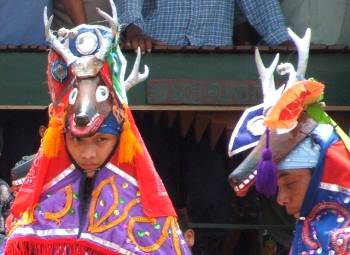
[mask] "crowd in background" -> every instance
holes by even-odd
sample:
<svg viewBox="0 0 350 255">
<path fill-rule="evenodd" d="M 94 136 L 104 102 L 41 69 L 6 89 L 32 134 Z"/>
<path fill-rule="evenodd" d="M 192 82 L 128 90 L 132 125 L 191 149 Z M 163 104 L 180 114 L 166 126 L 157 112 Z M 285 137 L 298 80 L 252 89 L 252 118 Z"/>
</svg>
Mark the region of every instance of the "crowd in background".
<svg viewBox="0 0 350 255">
<path fill-rule="evenodd" d="M 194 1 L 184 0 L 178 1 L 132 0 L 114 0 L 117 6 L 119 21 L 121 25 L 124 42 L 134 48 L 140 46 L 143 51 L 151 51 L 153 46 L 160 45 L 178 45 L 183 46 L 190 45 L 201 46 L 205 45 L 216 46 L 251 44 L 278 45 L 289 45 L 289 39 L 285 27 L 290 27 L 298 34 L 303 34 L 308 26 L 313 30 L 312 43 L 317 44 L 341 44 L 348 45 L 350 41 L 350 33 L 347 28 L 350 22 L 350 3 L 345 0 L 337 0 L 337 2 L 304 0 L 266 0 L 262 1 L 242 0 L 234 0 L 216 1 L 212 0 Z M 104 20 L 96 11 L 96 6 L 107 12 L 111 12 L 108 0 L 39 0 L 34 2 L 1 0 L 0 5 L 0 21 L 2 28 L 0 35 L 0 44 L 13 45 L 45 45 L 43 22 L 42 17 L 44 6 L 48 6 L 48 15 L 54 14 L 53 30 L 62 27 L 70 28 L 83 23 L 96 24 L 104 24 Z"/>
</svg>

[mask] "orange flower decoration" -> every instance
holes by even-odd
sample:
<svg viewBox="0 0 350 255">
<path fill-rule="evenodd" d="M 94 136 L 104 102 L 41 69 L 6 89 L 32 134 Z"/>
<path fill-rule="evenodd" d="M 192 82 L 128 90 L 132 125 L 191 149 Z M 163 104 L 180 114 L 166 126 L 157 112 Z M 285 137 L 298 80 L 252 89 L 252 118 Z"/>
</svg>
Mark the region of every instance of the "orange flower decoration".
<svg viewBox="0 0 350 255">
<path fill-rule="evenodd" d="M 309 105 L 318 101 L 321 97 L 323 93 L 324 89 L 324 85 L 318 82 L 311 80 L 307 80 L 303 81 L 300 81 L 291 86 L 288 90 L 283 93 L 277 103 L 271 108 L 266 117 L 264 122 L 268 129 L 276 129 L 280 128 L 287 129 L 292 127 L 299 117 L 302 111 Z"/>
</svg>

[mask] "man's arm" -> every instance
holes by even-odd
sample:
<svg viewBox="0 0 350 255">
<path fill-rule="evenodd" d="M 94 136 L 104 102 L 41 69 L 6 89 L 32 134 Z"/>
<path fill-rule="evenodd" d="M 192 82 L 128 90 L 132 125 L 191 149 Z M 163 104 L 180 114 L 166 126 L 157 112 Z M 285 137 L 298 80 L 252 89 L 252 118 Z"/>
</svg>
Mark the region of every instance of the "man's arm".
<svg viewBox="0 0 350 255">
<path fill-rule="evenodd" d="M 262 37 L 265 42 L 269 45 L 278 45 L 286 42 L 290 40 L 287 31 L 284 18 L 278 0 L 263 0 L 259 1 L 247 0 L 236 0 L 240 8 L 249 22 Z"/>
<path fill-rule="evenodd" d="M 87 22 L 87 17 L 83 1 L 81 0 L 63 0 L 63 4 L 66 11 L 72 21 L 75 26 L 82 24 L 86 24 Z"/>
<path fill-rule="evenodd" d="M 142 53 L 146 52 L 150 52 L 154 45 L 162 45 L 162 42 L 151 37 L 146 35 L 144 29 L 145 26 L 144 21 L 142 14 L 142 8 L 144 0 L 117 0 L 116 2 L 120 24 L 122 25 L 123 35 L 123 43 L 127 46 L 132 47 L 136 52 L 138 47 L 140 47 Z M 145 0 L 146 1 L 150 0 Z"/>
</svg>

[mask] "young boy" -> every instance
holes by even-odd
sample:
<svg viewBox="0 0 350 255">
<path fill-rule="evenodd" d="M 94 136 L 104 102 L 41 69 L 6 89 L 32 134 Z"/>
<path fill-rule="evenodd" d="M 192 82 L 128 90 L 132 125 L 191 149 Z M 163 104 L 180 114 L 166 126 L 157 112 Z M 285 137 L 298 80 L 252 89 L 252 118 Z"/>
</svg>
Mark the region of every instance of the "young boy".
<svg viewBox="0 0 350 255">
<path fill-rule="evenodd" d="M 147 77 L 147 69 L 145 74 L 139 74 L 137 61 L 131 76 L 124 82 L 124 75 L 126 62 L 118 47 L 119 30 L 114 3 L 110 0 L 113 12 L 113 18 L 101 10 L 97 11 L 110 23 L 111 29 L 95 25 L 82 25 L 70 30 L 60 30 L 58 39 L 50 29 L 51 19 L 45 18 L 46 36 L 53 50 L 49 53 L 48 72 L 49 93 L 52 103 L 50 107 L 50 121 L 32 166 L 17 196 L 11 209 L 16 221 L 9 234 L 4 249 L 4 254 L 94 254 L 99 255 L 122 254 L 191 254 L 177 223 L 175 211 L 138 131 L 127 103 L 126 90 Z"/>
</svg>

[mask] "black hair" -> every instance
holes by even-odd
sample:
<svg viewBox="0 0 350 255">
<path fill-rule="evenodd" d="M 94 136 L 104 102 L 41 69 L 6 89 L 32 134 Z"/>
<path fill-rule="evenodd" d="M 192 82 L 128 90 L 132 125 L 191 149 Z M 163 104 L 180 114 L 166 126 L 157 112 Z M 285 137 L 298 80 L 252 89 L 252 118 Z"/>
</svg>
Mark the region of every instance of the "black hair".
<svg viewBox="0 0 350 255">
<path fill-rule="evenodd" d="M 181 231 L 184 232 L 189 229 L 188 219 L 184 212 L 183 212 L 180 210 L 176 210 L 178 217 L 178 221 Z"/>
</svg>

